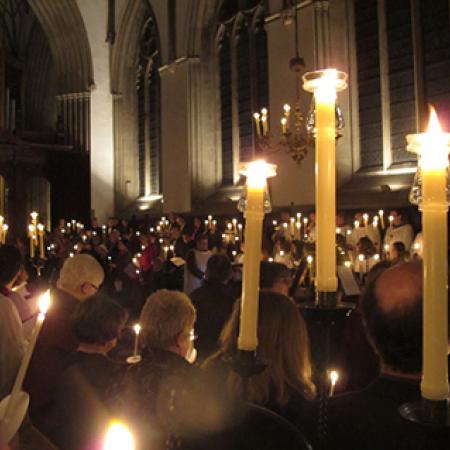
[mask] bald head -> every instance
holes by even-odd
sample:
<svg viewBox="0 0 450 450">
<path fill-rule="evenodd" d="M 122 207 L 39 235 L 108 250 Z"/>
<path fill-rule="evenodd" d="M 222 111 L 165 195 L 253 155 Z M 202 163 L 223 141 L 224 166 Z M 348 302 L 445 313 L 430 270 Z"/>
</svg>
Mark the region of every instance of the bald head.
<svg viewBox="0 0 450 450">
<path fill-rule="evenodd" d="M 421 372 L 422 360 L 422 268 L 420 263 L 403 263 L 381 271 L 369 283 L 360 300 L 360 305 L 368 334 L 371 342 L 384 364 L 400 372 L 413 374 Z"/>
<path fill-rule="evenodd" d="M 382 272 L 375 281 L 374 290 L 380 312 L 387 314 L 402 314 L 409 309 L 416 308 L 418 303 L 421 304 L 422 294 L 422 266 L 420 262 L 413 262 L 409 263 L 405 263 L 394 266 Z"/>
</svg>

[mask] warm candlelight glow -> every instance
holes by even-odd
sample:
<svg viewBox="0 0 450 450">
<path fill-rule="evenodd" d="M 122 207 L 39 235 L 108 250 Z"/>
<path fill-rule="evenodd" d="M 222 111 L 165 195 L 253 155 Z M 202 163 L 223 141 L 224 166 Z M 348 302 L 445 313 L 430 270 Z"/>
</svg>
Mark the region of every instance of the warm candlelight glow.
<svg viewBox="0 0 450 450">
<path fill-rule="evenodd" d="M 286 114 L 289 114 L 291 109 L 290 105 L 288 104 L 284 104 L 283 109 Z"/>
<path fill-rule="evenodd" d="M 37 212 L 34 212 L 30 213 L 30 215 L 33 221 L 36 221 L 38 216 L 38 213 Z"/>
<path fill-rule="evenodd" d="M 448 375 L 448 270 L 448 257 L 447 253 L 448 241 L 448 200 L 447 196 L 448 180 L 448 156 L 450 148 L 450 134 L 442 132 L 435 110 L 431 108 L 428 128 L 425 133 L 407 136 L 407 150 L 418 155 L 418 160 L 421 171 L 422 197 L 419 206 L 422 212 L 423 270 L 423 365 L 421 387 L 422 398 L 434 401 L 448 401 L 449 392 Z"/>
<path fill-rule="evenodd" d="M 311 265 L 313 261 L 313 257 L 314 256 L 308 255 L 306 259 L 308 264 Z"/>
<path fill-rule="evenodd" d="M 132 434 L 129 430 L 123 423 L 116 421 L 111 424 L 106 434 L 103 444 L 102 450 L 135 450 L 135 445 L 134 438 Z"/>
<path fill-rule="evenodd" d="M 351 261 L 346 260 L 345 262 L 344 260 L 344 266 L 348 268 L 350 268 L 352 264 L 351 265 Z"/>
<path fill-rule="evenodd" d="M 358 260 L 361 262 L 363 262 L 365 258 L 366 257 L 362 254 L 359 254 L 358 256 Z"/>
<path fill-rule="evenodd" d="M 331 397 L 334 395 L 335 387 L 339 379 L 339 374 L 336 370 L 333 370 L 329 371 L 330 386 L 329 395 Z"/>
<path fill-rule="evenodd" d="M 139 334 L 141 330 L 141 328 L 140 324 L 135 324 L 133 327 L 134 330 L 136 334 Z"/>
<path fill-rule="evenodd" d="M 45 316 L 49 308 L 51 303 L 50 290 L 47 290 L 45 293 L 40 296 L 38 302 L 40 313 Z"/>
<path fill-rule="evenodd" d="M 357 229 L 359 228 L 360 224 L 361 223 L 357 220 L 355 220 L 354 223 L 354 228 Z"/>
</svg>

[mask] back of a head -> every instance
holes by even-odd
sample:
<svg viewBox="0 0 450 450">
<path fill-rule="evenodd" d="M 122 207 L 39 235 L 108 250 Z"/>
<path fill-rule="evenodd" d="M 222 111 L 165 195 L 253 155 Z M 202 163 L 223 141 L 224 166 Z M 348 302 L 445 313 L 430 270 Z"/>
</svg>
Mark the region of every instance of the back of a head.
<svg viewBox="0 0 450 450">
<path fill-rule="evenodd" d="M 173 345 L 179 333 L 186 331 L 194 325 L 196 315 L 194 306 L 188 296 L 182 292 L 163 289 L 152 294 L 147 300 L 141 312 L 140 323 L 142 327 L 142 343 L 144 347 L 148 347 L 156 349 L 166 349 Z"/>
<path fill-rule="evenodd" d="M 57 288 L 74 291 L 76 290 L 86 282 L 98 287 L 104 282 L 104 271 L 102 267 L 95 258 L 87 254 L 78 254 L 73 257 L 66 259 L 61 269 L 57 284 Z"/>
<path fill-rule="evenodd" d="M 123 327 L 127 319 L 127 313 L 120 305 L 104 295 L 97 295 L 78 305 L 72 318 L 72 329 L 74 334 L 81 343 L 92 344 L 104 344 L 118 338 Z"/>
<path fill-rule="evenodd" d="M 259 301 L 258 324 L 258 344 L 257 353 L 260 358 L 268 363 L 263 372 L 250 378 L 247 388 L 247 400 L 261 404 L 271 401 L 282 406 L 287 403 L 294 389 L 306 398 L 312 398 L 315 393 L 315 388 L 311 380 L 311 368 L 308 333 L 303 318 L 295 305 L 290 298 L 278 293 L 266 290 L 260 292 Z M 222 353 L 236 353 L 239 330 L 240 302 L 236 302 L 230 319 L 224 328 L 221 335 Z M 229 380 L 232 391 L 239 396 L 243 395 L 243 386 L 241 377 L 232 373 Z"/>
<path fill-rule="evenodd" d="M 360 300 L 360 304 L 364 320 L 369 337 L 384 364 L 397 371 L 405 373 L 420 373 L 422 365 L 422 267 L 420 263 L 412 262 L 394 266 L 378 273 L 367 286 Z"/>
<path fill-rule="evenodd" d="M 260 289 L 272 289 L 276 283 L 286 278 L 290 278 L 290 273 L 288 268 L 282 263 L 262 261 L 260 268 Z"/>
<path fill-rule="evenodd" d="M 23 264 L 22 257 L 18 248 L 12 245 L 4 245 L 0 247 L 0 285 L 7 285 L 13 280 L 20 270 Z"/>
<path fill-rule="evenodd" d="M 224 283 L 229 280 L 232 275 L 232 267 L 229 259 L 226 255 L 222 254 L 214 254 L 208 259 L 206 271 L 206 276 L 207 280 L 219 283 Z"/>
</svg>

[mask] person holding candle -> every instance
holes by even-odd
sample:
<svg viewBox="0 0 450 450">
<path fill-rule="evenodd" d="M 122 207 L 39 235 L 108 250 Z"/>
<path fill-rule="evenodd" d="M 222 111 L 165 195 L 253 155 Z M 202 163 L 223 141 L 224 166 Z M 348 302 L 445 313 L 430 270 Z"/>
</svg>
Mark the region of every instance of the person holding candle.
<svg viewBox="0 0 450 450">
<path fill-rule="evenodd" d="M 195 308 L 187 295 L 178 291 L 159 290 L 150 296 L 146 301 L 139 320 L 141 327 L 141 362 L 130 367 L 124 381 L 125 391 L 123 397 L 124 410 L 129 414 L 126 421 L 134 424 L 142 448 L 168 448 L 157 446 L 167 442 L 173 443 L 173 434 L 177 435 L 178 442 L 183 444 L 184 438 L 207 428 L 211 429 L 222 425 L 221 405 L 216 403 L 210 404 L 214 399 L 209 393 L 209 385 L 200 369 L 189 362 L 193 360 L 193 353 L 194 326 L 196 318 Z"/>
<path fill-rule="evenodd" d="M 20 252 L 16 247 L 9 245 L 5 245 L 0 248 L 0 399 L 10 393 L 18 369 L 25 349 L 25 343 L 23 335 L 22 325 L 18 311 L 14 303 L 11 298 L 12 291 L 11 290 L 20 272 L 22 265 L 22 258 Z"/>
<path fill-rule="evenodd" d="M 381 373 L 368 388 L 360 392 L 336 397 L 330 401 L 329 418 L 329 449 L 366 450 L 393 450 L 403 449 L 416 450 L 448 448 L 450 440 L 450 429 L 443 427 L 427 427 L 412 423 L 402 418 L 399 412 L 400 406 L 420 396 L 419 386 L 422 368 L 422 267 L 420 263 L 413 262 L 379 270 L 369 283 L 360 301 L 360 306 L 370 342 L 381 359 Z"/>
<path fill-rule="evenodd" d="M 85 301 L 96 294 L 104 280 L 104 271 L 100 264 L 91 256 L 86 254 L 80 254 L 70 258 L 66 259 L 61 269 L 57 283 L 57 288 L 52 291 L 52 307 L 48 313 L 37 342 L 25 380 L 24 387 L 30 394 L 30 414 L 33 424 L 44 433 L 50 424 L 48 414 L 54 399 L 54 387 L 66 366 L 68 355 L 77 348 L 79 343 L 76 337 L 68 326 L 71 317 L 79 303 Z"/>
<path fill-rule="evenodd" d="M 386 231 L 383 244 L 385 245 L 389 245 L 393 242 L 403 242 L 406 249 L 410 249 L 413 242 L 414 236 L 414 231 L 411 225 L 405 222 L 404 217 L 399 210 L 391 210 L 388 216 L 393 218 L 390 220 L 390 224 Z"/>
<path fill-rule="evenodd" d="M 98 438 L 99 430 L 110 421 L 114 414 L 114 401 L 121 389 L 122 380 L 127 365 L 118 363 L 108 357 L 108 353 L 115 347 L 127 320 L 127 314 L 121 306 L 104 295 L 99 295 L 78 304 L 73 316 L 71 323 L 72 330 L 79 343 L 78 348 L 68 357 L 69 363 L 59 380 L 55 403 L 52 411 L 54 428 L 47 434 L 59 448 L 67 450 L 77 450 L 91 447 Z"/>
<path fill-rule="evenodd" d="M 186 256 L 186 264 L 184 274 L 184 293 L 190 294 L 195 289 L 201 286 L 201 283 L 205 273 L 208 259 L 210 258 L 212 254 L 208 247 L 208 236 L 202 235 L 197 239 L 195 248 L 188 252 Z"/>
</svg>

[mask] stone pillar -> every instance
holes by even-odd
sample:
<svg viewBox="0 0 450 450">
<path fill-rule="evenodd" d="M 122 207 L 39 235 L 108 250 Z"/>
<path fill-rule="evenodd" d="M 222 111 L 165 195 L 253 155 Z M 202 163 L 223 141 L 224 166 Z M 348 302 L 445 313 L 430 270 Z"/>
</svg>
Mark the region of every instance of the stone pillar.
<svg viewBox="0 0 450 450">
<path fill-rule="evenodd" d="M 188 76 L 189 70 L 187 61 L 176 65 L 175 71 L 171 70 L 166 66 L 160 70 L 161 82 L 161 134 L 164 138 L 161 143 L 162 171 L 162 190 L 164 198 L 163 212 L 176 211 L 181 213 L 191 211 L 191 173 L 188 119 Z"/>
<path fill-rule="evenodd" d="M 113 133 L 113 101 L 110 89 L 110 46 L 106 41 L 106 36 L 108 13 L 108 2 L 87 0 L 76 0 L 84 21 L 92 54 L 94 83 L 91 91 L 90 108 L 91 195 L 91 206 L 93 213 L 102 222 L 110 215 L 114 213 L 114 156 Z"/>
</svg>

